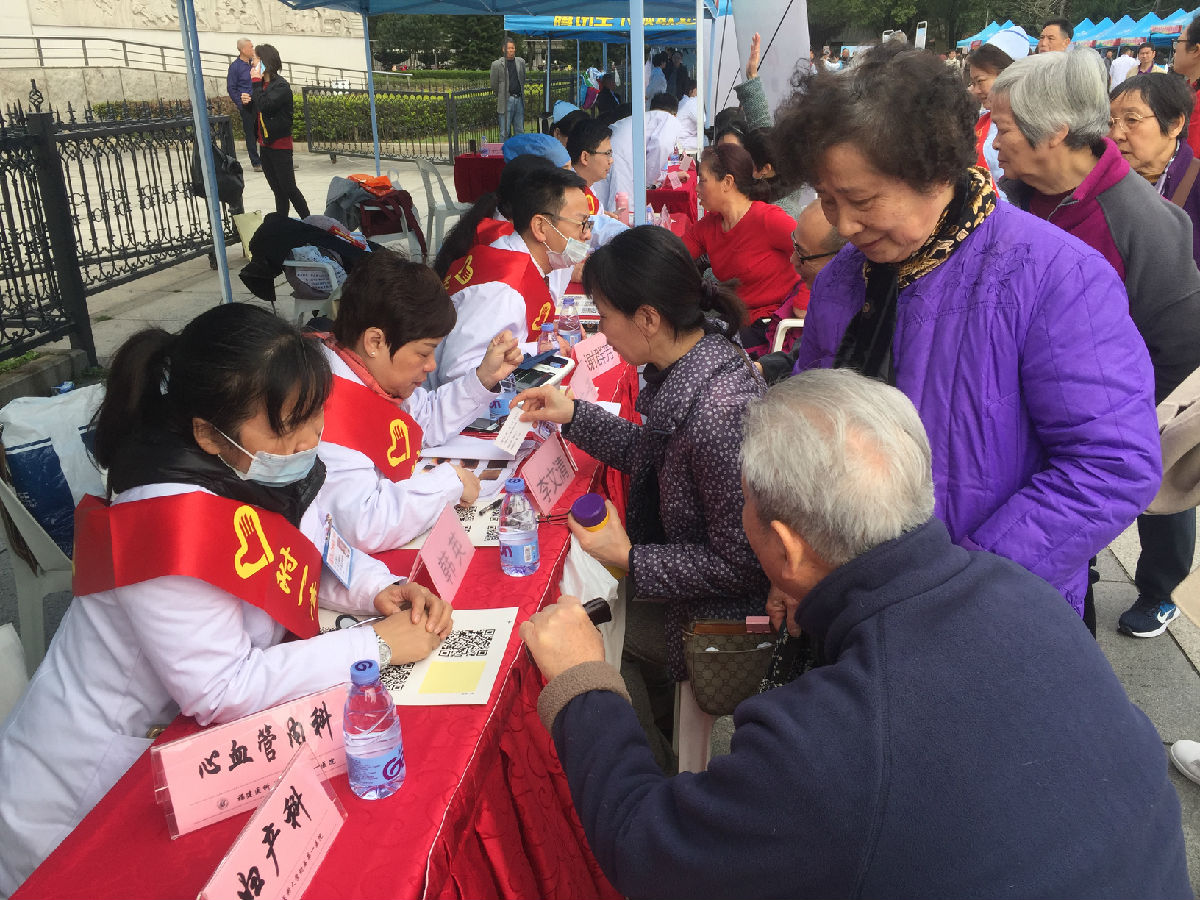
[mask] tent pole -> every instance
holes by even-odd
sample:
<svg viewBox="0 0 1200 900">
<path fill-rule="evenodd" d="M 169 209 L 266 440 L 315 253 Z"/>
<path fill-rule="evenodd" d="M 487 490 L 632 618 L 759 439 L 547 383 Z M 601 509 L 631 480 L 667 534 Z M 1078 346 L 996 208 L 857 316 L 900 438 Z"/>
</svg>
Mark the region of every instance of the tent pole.
<svg viewBox="0 0 1200 900">
<path fill-rule="evenodd" d="M 573 93 L 572 100 L 577 100 L 580 83 L 579 79 L 581 74 L 580 68 L 581 64 L 581 53 L 580 46 L 581 42 L 577 39 L 576 43 L 577 47 L 575 74 L 576 76 L 576 83 L 573 89 Z"/>
<path fill-rule="evenodd" d="M 548 35 L 547 39 L 546 58 L 545 87 L 544 90 L 544 112 L 549 113 L 551 108 L 550 103 L 551 75 L 551 39 Z"/>
<path fill-rule="evenodd" d="M 213 251 L 217 265 L 223 303 L 233 302 L 222 217 L 217 191 L 211 134 L 200 60 L 196 17 L 192 0 L 176 0 L 183 46 L 196 143 L 196 151 L 199 155 L 205 189 L 207 207 L 213 240 Z"/>
<path fill-rule="evenodd" d="M 367 85 L 373 140 L 373 145 L 376 177 L 381 174 L 381 158 L 376 106 L 376 99 L 373 75 L 373 62 L 370 44 L 368 16 L 363 12 L 362 17 L 366 63 Z"/>
<path fill-rule="evenodd" d="M 703 45 L 702 36 L 705 9 L 704 0 L 696 0 L 696 111 L 697 133 L 696 158 L 698 162 L 703 147 L 704 133 L 704 110 Z"/>
<path fill-rule="evenodd" d="M 608 70 L 608 45 L 605 41 L 602 45 L 602 73 L 606 73 Z"/>
<path fill-rule="evenodd" d="M 632 154 L 633 184 L 632 199 L 635 225 L 646 224 L 646 190 L 647 186 L 645 129 L 646 119 L 646 76 L 644 62 L 645 53 L 644 14 L 643 0 L 630 0 L 631 36 L 631 57 L 639 61 L 632 69 L 630 90 L 633 107 L 632 138 Z"/>
</svg>

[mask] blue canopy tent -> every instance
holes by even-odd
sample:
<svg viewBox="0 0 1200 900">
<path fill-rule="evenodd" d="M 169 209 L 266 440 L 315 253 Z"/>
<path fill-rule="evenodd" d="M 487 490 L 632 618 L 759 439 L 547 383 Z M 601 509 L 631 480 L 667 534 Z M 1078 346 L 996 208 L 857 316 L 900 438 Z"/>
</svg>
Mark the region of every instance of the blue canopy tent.
<svg viewBox="0 0 1200 900">
<path fill-rule="evenodd" d="M 622 17 L 578 16 L 571 15 L 533 16 L 505 15 L 504 20 L 505 33 L 551 40 L 573 40 L 577 42 L 576 70 L 579 74 L 579 41 L 601 42 L 605 47 L 604 64 L 607 68 L 607 43 L 627 44 L 630 40 L 630 19 Z M 671 17 L 667 18 L 646 18 L 643 23 L 646 45 L 689 46 L 695 45 L 697 34 L 695 17 Z M 548 102 L 549 91 L 545 94 Z M 627 53 L 626 64 L 630 60 Z"/>
<path fill-rule="evenodd" d="M 958 42 L 957 46 L 961 48 L 966 48 L 973 49 L 984 42 L 997 32 L 1004 29 L 1013 27 L 1014 23 L 1010 20 L 1006 20 L 1003 25 L 997 23 L 993 20 L 979 32 Z"/>
<path fill-rule="evenodd" d="M 544 15 L 562 11 L 563 0 L 280 0 L 293 9 L 329 8 L 358 13 L 362 17 L 366 66 L 377 174 L 380 170 L 378 129 L 375 106 L 373 70 L 369 31 L 369 16 L 384 13 L 482 15 Z M 232 295 L 216 186 L 215 171 L 200 62 L 197 22 L 193 0 L 176 0 L 196 133 L 224 302 L 232 302 Z M 589 0 L 588 10 L 593 14 L 631 18 L 631 57 L 642 60 L 645 54 L 644 17 L 670 17 L 694 13 L 698 28 L 706 10 L 716 16 L 716 0 Z M 631 74 L 631 89 L 634 99 L 633 146 L 644 146 L 645 71 L 636 65 Z M 645 157 L 634 154 L 633 176 L 635 197 L 645 198 Z M 635 223 L 645 223 L 644 203 L 634 203 Z M 697 76 L 701 74 L 701 47 L 698 42 Z"/>
<path fill-rule="evenodd" d="M 1076 26 L 1073 39 L 1076 44 L 1084 44 L 1096 35 L 1109 28 L 1113 25 L 1111 18 L 1106 17 L 1099 22 L 1093 24 L 1085 18 L 1086 28 L 1083 22 Z"/>
<path fill-rule="evenodd" d="M 1200 14 L 1200 9 L 1189 11 L 1178 9 L 1173 13 L 1163 18 L 1160 23 L 1151 27 L 1150 41 L 1155 47 L 1170 46 L 1197 14 Z"/>
<path fill-rule="evenodd" d="M 1128 43 L 1126 36 L 1133 34 L 1137 27 L 1137 23 L 1130 16 L 1125 15 L 1106 30 L 1094 34 L 1092 38 L 1085 42 L 1085 45 L 1099 48 L 1116 47 L 1123 43 Z"/>
</svg>

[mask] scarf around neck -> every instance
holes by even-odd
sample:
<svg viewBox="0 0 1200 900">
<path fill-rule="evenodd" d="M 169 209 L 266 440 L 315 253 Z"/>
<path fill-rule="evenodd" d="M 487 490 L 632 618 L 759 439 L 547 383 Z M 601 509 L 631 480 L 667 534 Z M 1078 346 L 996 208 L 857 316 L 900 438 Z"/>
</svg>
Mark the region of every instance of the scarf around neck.
<svg viewBox="0 0 1200 900">
<path fill-rule="evenodd" d="M 894 386 L 895 375 L 892 351 L 898 293 L 933 271 L 950 257 L 994 210 L 997 200 L 987 168 L 972 165 L 956 186 L 954 196 L 942 212 L 931 234 L 924 244 L 908 258 L 897 264 L 864 262 L 863 273 L 866 284 L 865 302 L 845 330 L 833 366 L 852 368 L 869 377 L 879 377 Z"/>
<path fill-rule="evenodd" d="M 370 390 L 398 407 L 402 406 L 403 400 L 392 395 L 385 391 L 367 369 L 365 365 L 357 353 L 340 345 L 332 334 L 326 333 L 315 333 L 314 337 L 318 339 L 344 362 L 355 376 Z"/>
</svg>

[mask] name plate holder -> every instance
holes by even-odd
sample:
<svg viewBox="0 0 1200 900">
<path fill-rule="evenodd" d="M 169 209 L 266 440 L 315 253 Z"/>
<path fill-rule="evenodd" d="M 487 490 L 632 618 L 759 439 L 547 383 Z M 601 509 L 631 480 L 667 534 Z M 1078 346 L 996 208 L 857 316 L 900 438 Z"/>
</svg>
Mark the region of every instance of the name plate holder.
<svg viewBox="0 0 1200 900">
<path fill-rule="evenodd" d="M 347 685 L 341 684 L 165 744 L 150 747 L 155 799 L 163 809 L 172 839 L 258 806 L 301 748 L 310 748 L 319 779 L 346 771 L 342 724 Z"/>
<path fill-rule="evenodd" d="M 200 893 L 199 900 L 228 900 L 235 897 L 249 897 L 255 900 L 289 900 L 303 896 L 344 823 L 347 814 L 333 791 L 319 774 L 319 762 L 307 744 L 297 751 Z"/>
</svg>

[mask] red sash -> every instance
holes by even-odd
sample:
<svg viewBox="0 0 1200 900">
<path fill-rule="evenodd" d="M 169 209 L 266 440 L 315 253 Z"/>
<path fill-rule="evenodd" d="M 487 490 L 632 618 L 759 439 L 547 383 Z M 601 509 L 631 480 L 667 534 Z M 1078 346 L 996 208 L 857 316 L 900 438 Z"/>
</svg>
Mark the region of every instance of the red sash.
<svg viewBox="0 0 1200 900">
<path fill-rule="evenodd" d="M 987 164 L 984 155 L 983 149 L 991 124 L 991 115 L 990 111 L 985 111 L 978 118 L 974 129 L 975 133 L 977 157 L 976 164 L 987 169 Z"/>
<path fill-rule="evenodd" d="M 84 596 L 169 575 L 193 577 L 227 592 L 267 612 L 277 622 L 302 639 L 318 635 L 317 598 L 323 563 L 321 553 L 306 536 L 279 514 L 200 491 L 112 505 L 88 494 L 75 510 L 74 595 Z"/>
<path fill-rule="evenodd" d="M 409 479 L 416 466 L 423 438 L 422 429 L 412 417 L 397 405 L 354 380 L 335 376 L 332 389 L 324 409 L 325 414 L 323 440 L 359 451 L 371 459 L 377 469 L 395 483 Z"/>
<path fill-rule="evenodd" d="M 544 280 L 532 258 L 526 253 L 501 249 L 483 245 L 475 245 L 465 257 L 452 264 L 444 281 L 445 288 L 452 295 L 470 286 L 494 282 L 503 282 L 518 291 L 525 300 L 529 335 L 528 340 L 537 340 L 542 323 L 552 319 L 555 313 L 555 303 Z"/>
<path fill-rule="evenodd" d="M 600 204 L 598 199 L 589 187 L 585 187 L 584 192 L 588 202 L 589 208 L 589 215 L 596 215 L 600 213 Z"/>
<path fill-rule="evenodd" d="M 511 221 L 488 218 L 483 220 L 478 224 L 475 237 L 475 244 L 489 245 L 501 237 L 513 233 L 513 227 Z"/>
</svg>

